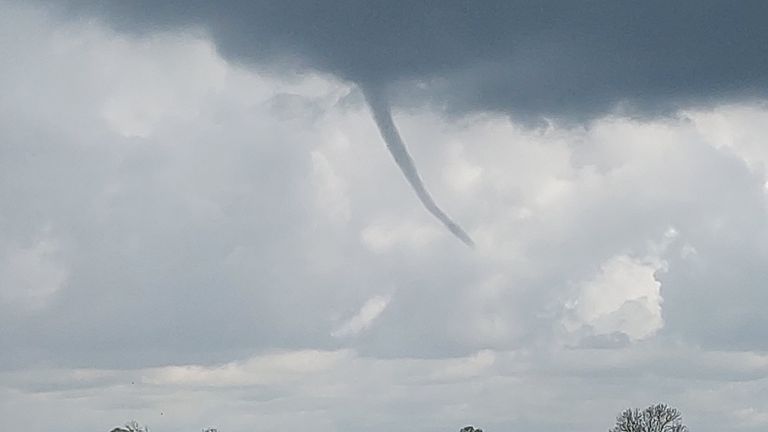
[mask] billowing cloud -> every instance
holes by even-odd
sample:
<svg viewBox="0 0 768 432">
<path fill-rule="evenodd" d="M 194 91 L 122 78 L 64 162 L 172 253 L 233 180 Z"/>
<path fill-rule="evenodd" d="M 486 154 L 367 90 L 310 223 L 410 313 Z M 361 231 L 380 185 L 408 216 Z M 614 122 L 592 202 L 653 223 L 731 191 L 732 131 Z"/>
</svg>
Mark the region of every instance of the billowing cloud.
<svg viewBox="0 0 768 432">
<path fill-rule="evenodd" d="M 449 118 L 436 106 L 395 104 L 392 113 L 436 199 L 472 234 L 477 247 L 471 252 L 443 232 L 416 200 L 401 199 L 410 192 L 390 158 L 355 82 L 296 50 L 309 69 L 292 69 L 287 58 L 236 55 L 212 24 L 178 18 L 205 31 L 166 25 L 174 10 L 156 11 L 154 31 L 117 32 L 113 27 L 136 30 L 148 22 L 128 13 L 100 21 L 66 19 L 41 7 L 4 1 L 0 29 L 0 77 L 0 303 L 0 414 L 8 427 L 32 432 L 106 430 L 132 418 L 171 432 L 210 426 L 233 432 L 274 427 L 290 430 L 442 431 L 472 423 L 490 430 L 605 430 L 619 409 L 665 400 L 681 408 L 693 430 L 753 432 L 766 430 L 766 271 L 768 228 L 764 141 L 768 138 L 768 109 L 745 101 L 707 107 L 694 104 L 670 118 L 633 118 L 586 109 L 590 123 L 549 122 L 534 128 L 493 112 L 489 103 L 478 112 Z M 381 72 L 396 94 L 423 79 L 429 101 L 442 84 L 463 93 L 447 66 L 416 76 Z M 455 111 L 470 112 L 469 99 L 456 100 Z M 203 3 L 190 3 L 189 14 L 197 15 Z M 479 30 L 457 28 L 458 36 Z"/>
<path fill-rule="evenodd" d="M 402 96 L 414 103 L 426 94 L 455 111 L 504 111 L 530 118 L 548 117 L 587 118 L 617 109 L 648 113 L 669 112 L 679 106 L 739 98 L 764 97 L 768 88 L 767 31 L 763 24 L 768 8 L 763 1 L 749 1 L 734 5 L 726 1 L 636 2 L 631 1 L 578 3 L 560 0 L 539 2 L 511 1 L 470 2 L 459 0 L 435 2 L 389 1 L 293 1 L 288 5 L 279 0 L 218 2 L 173 0 L 157 1 L 108 1 L 70 0 L 58 6 L 69 13 L 101 16 L 121 30 L 143 33 L 178 28 L 195 28 L 209 33 L 224 57 L 250 65 L 275 62 L 329 73 L 362 85 L 407 89 L 412 96 L 416 88 L 424 89 L 415 97 Z"/>
<path fill-rule="evenodd" d="M 768 16 L 768 6 L 760 2 L 747 2 L 735 7 L 723 1 L 691 2 L 599 2 L 587 5 L 558 0 L 541 3 L 495 1 L 473 4 L 462 0 L 432 3 L 358 1 L 336 0 L 328 2 L 297 1 L 287 5 L 280 1 L 253 2 L 237 0 L 213 3 L 202 1 L 110 1 L 72 0 L 58 5 L 65 15 L 102 17 L 118 29 L 145 35 L 168 30 L 191 29 L 209 34 L 222 56 L 241 64 L 280 70 L 287 68 L 327 73 L 357 85 L 364 91 L 388 148 L 424 206 L 464 243 L 474 244 L 466 231 L 442 210 L 429 194 L 392 120 L 389 100 L 399 98 L 406 104 L 423 105 L 423 100 L 432 100 L 451 112 L 500 111 L 528 120 L 558 119 L 583 121 L 611 112 L 654 117 L 675 113 L 678 109 L 723 101 L 763 99 L 768 89 L 768 49 L 764 42 L 768 37 L 762 18 Z"/>
<path fill-rule="evenodd" d="M 599 274 L 594 278 L 579 285 L 577 295 L 565 307 L 572 314 L 564 323 L 568 329 L 574 333 L 584 329 L 590 334 L 596 336 L 606 336 L 620 334 L 632 340 L 644 339 L 651 336 L 663 327 L 662 308 L 660 292 L 660 283 L 654 279 L 655 272 L 659 269 L 658 264 L 636 260 L 623 255 L 612 258 L 602 265 Z"/>
</svg>

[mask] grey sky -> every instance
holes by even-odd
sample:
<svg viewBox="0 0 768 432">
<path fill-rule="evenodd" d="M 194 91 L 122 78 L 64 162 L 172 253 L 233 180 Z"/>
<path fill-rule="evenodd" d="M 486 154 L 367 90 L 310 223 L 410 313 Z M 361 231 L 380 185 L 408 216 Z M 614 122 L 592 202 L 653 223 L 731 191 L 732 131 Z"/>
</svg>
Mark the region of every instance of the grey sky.
<svg viewBox="0 0 768 432">
<path fill-rule="evenodd" d="M 0 414 L 8 428 L 32 432 L 106 430 L 134 417 L 158 431 L 178 432 L 212 426 L 231 432 L 277 427 L 287 430 L 445 431 L 473 423 L 489 431 L 605 431 L 619 409 L 663 401 L 679 407 L 695 431 L 763 432 L 768 425 L 768 319 L 766 315 L 768 112 L 763 103 L 765 71 L 761 3 L 675 3 L 672 10 L 628 11 L 618 3 L 589 3 L 590 14 L 567 12 L 570 2 L 517 12 L 485 2 L 484 10 L 447 3 L 378 10 L 372 2 L 331 7 L 263 2 L 213 11 L 197 3 L 141 9 L 141 1 L 66 12 L 61 4 L 2 1 L 0 19 L 0 352 Z M 417 203 L 389 157 L 355 81 L 387 86 L 396 102 L 394 117 L 435 197 L 476 241 L 474 251 L 453 240 Z M 566 121 L 538 124 L 526 120 L 550 115 Z"/>
</svg>

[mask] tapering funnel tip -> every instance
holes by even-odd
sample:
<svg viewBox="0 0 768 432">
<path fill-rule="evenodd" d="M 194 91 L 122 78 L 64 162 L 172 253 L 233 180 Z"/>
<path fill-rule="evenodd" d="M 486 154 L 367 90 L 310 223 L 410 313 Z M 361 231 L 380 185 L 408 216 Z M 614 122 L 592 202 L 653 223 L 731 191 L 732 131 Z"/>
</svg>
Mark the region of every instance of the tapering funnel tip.
<svg viewBox="0 0 768 432">
<path fill-rule="evenodd" d="M 395 161 L 418 197 L 426 209 L 439 220 L 460 240 L 469 247 L 474 248 L 475 244 L 471 237 L 437 205 L 425 186 L 417 170 L 416 166 L 403 141 L 392 118 L 390 107 L 385 97 L 375 90 L 362 86 L 362 89 L 380 133 Z"/>
</svg>

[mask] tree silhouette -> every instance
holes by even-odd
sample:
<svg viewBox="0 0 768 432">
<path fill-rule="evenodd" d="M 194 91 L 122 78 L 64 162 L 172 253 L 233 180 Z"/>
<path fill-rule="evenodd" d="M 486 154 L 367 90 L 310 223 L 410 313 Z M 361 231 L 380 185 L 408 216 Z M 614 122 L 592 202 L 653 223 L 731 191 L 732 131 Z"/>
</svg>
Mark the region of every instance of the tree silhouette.
<svg viewBox="0 0 768 432">
<path fill-rule="evenodd" d="M 680 411 L 665 404 L 654 404 L 642 410 L 634 409 L 628 409 L 624 411 L 617 417 L 616 424 L 608 432 L 688 432 L 688 428 L 682 424 L 682 415 Z"/>
<path fill-rule="evenodd" d="M 140 425 L 137 421 L 131 420 L 125 424 L 125 426 L 112 429 L 113 430 L 109 432 L 149 432 L 149 427 Z"/>
</svg>

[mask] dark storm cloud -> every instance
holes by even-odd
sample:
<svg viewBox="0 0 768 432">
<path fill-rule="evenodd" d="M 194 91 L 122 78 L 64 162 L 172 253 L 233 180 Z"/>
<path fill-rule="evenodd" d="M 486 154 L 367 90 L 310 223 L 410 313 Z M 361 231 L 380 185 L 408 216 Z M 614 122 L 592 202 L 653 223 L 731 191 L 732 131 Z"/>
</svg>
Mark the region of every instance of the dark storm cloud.
<svg viewBox="0 0 768 432">
<path fill-rule="evenodd" d="M 424 206 L 465 243 L 472 244 L 470 237 L 437 206 L 425 188 L 405 147 L 386 108 L 395 93 L 414 99 L 436 100 L 450 111 L 504 111 L 523 119 L 555 118 L 582 121 L 618 108 L 631 114 L 654 115 L 674 111 L 676 107 L 730 99 L 762 98 L 768 85 L 768 32 L 763 25 L 768 14 L 766 2 L 686 1 L 673 2 L 469 1 L 341 1 L 279 0 L 214 2 L 202 1 L 105 1 L 73 0 L 64 7 L 74 14 L 93 13 L 107 18 L 118 29 L 143 33 L 161 29 L 194 26 L 209 32 L 223 56 L 244 64 L 284 63 L 325 72 L 356 83 L 368 94 L 380 94 L 383 105 L 370 107 L 390 151 Z M 426 94 L 414 97 L 414 83 L 426 89 Z"/>
<path fill-rule="evenodd" d="M 499 110 L 530 118 L 543 116 L 583 120 L 612 110 L 619 104 L 631 111 L 645 113 L 666 112 L 682 105 L 713 103 L 721 100 L 764 97 L 768 83 L 768 3 L 760 1 L 649 1 L 641 2 L 619 1 L 411 1 L 305 0 L 281 1 L 102 1 L 74 0 L 69 3 L 70 13 L 103 15 L 118 29 L 143 32 L 179 26 L 200 26 L 210 32 L 224 56 L 243 63 L 262 63 L 289 58 L 306 67 L 327 72 L 363 85 L 391 87 L 409 83 L 432 83 L 430 95 L 446 104 L 450 111 Z"/>
</svg>

